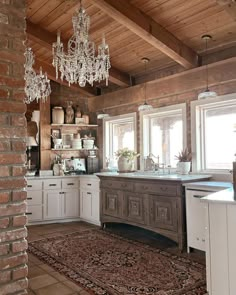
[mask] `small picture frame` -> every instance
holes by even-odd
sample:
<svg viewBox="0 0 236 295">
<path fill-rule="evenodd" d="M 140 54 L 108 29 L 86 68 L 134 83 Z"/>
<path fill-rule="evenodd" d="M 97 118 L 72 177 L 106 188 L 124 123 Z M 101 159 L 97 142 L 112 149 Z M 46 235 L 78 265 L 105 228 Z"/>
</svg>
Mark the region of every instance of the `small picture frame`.
<svg viewBox="0 0 236 295">
<path fill-rule="evenodd" d="M 75 118 L 75 124 L 85 124 L 85 118 Z"/>
</svg>

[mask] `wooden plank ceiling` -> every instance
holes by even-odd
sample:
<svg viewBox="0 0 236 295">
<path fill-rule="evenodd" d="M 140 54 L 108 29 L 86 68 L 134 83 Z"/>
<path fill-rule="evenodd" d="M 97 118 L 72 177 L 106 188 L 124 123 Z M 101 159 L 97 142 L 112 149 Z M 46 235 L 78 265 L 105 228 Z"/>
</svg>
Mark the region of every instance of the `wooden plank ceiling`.
<svg viewBox="0 0 236 295">
<path fill-rule="evenodd" d="M 209 44 L 209 50 L 217 51 L 219 47 L 229 47 L 236 42 L 236 4 L 234 0 L 129 0 L 83 0 L 82 4 L 91 19 L 90 38 L 98 45 L 101 41 L 102 35 L 105 34 L 110 51 L 112 68 L 110 74 L 108 91 L 113 89 L 115 84 L 121 87 L 129 87 L 135 80 L 142 81 L 139 76 L 145 76 L 169 67 L 179 65 L 185 70 L 199 66 L 201 56 L 204 52 L 204 45 L 201 39 L 202 34 L 209 34 L 213 36 L 213 40 Z M 55 70 L 52 66 L 52 43 L 56 41 L 57 30 L 61 31 L 62 39 L 66 41 L 72 36 L 72 17 L 79 5 L 79 0 L 27 0 L 27 23 L 28 45 L 32 48 L 37 60 L 36 68 L 42 63 L 43 67 L 48 73 L 50 79 L 55 80 Z M 82 89 L 75 85 L 73 87 L 78 88 L 83 94 L 94 95 L 97 89 L 89 87 Z M 141 59 L 144 57 L 150 58 L 150 62 L 147 67 L 146 72 Z M 102 84 L 95 87 L 105 87 Z"/>
</svg>

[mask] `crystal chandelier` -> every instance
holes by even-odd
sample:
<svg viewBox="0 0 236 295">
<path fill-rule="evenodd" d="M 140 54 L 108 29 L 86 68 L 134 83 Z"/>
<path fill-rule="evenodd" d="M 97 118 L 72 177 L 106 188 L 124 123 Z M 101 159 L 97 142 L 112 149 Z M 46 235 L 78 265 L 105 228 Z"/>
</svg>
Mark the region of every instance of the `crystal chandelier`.
<svg viewBox="0 0 236 295">
<path fill-rule="evenodd" d="M 202 99 L 217 97 L 217 93 L 213 91 L 210 91 L 208 85 L 208 64 L 206 64 L 206 90 L 203 92 L 199 93 L 198 98 L 199 100 Z M 208 40 L 211 40 L 212 38 L 212 36 L 208 35 L 203 35 L 202 38 L 202 40 L 205 40 L 205 52 L 207 52 L 208 48 Z"/>
<path fill-rule="evenodd" d="M 25 88 L 24 88 L 26 96 L 24 101 L 28 104 L 36 99 L 37 103 L 40 98 L 44 103 L 50 94 L 51 92 L 50 81 L 47 77 L 47 73 L 43 74 L 42 72 L 42 68 L 40 66 L 40 73 L 38 74 L 37 75 L 33 68 L 33 64 L 35 63 L 33 53 L 31 49 L 32 48 L 27 48 L 25 53 L 25 57 L 26 61 L 24 66 L 25 68 L 24 81 L 25 79 Z"/>
<path fill-rule="evenodd" d="M 138 107 L 138 110 L 139 112 L 151 110 L 153 107 L 149 104 L 146 102 L 146 83 L 145 81 L 144 88 L 144 103 Z M 146 70 L 147 62 L 148 64 L 150 60 L 147 58 L 142 58 L 141 60 L 145 65 L 145 73 L 146 75 Z"/>
<path fill-rule="evenodd" d="M 103 37 L 102 42 L 98 47 L 98 52 L 96 57 L 96 48 L 95 43 L 89 40 L 89 36 L 90 18 L 82 7 L 80 0 L 80 7 L 76 14 L 72 17 L 73 29 L 73 35 L 69 40 L 67 46 L 67 53 L 64 52 L 64 47 L 60 37 L 60 31 L 57 35 L 57 42 L 53 43 L 52 49 L 53 53 L 53 65 L 56 69 L 56 77 L 58 80 L 58 73 L 61 73 L 60 77 L 63 81 L 63 77 L 69 84 L 78 83 L 81 87 L 85 87 L 87 81 L 92 87 L 94 82 L 99 82 L 105 79 L 108 86 L 109 70 L 111 66 L 110 63 L 109 48 L 105 41 L 105 37 Z"/>
</svg>

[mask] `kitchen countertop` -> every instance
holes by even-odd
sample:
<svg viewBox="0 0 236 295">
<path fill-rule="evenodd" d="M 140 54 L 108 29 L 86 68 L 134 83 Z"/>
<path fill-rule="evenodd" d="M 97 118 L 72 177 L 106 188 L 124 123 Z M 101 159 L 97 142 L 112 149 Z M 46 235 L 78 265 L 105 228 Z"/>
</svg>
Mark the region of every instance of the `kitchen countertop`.
<svg viewBox="0 0 236 295">
<path fill-rule="evenodd" d="M 201 202 L 217 203 L 226 204 L 232 204 L 236 205 L 236 199 L 234 199 L 234 192 L 233 188 L 228 188 L 230 189 L 227 189 L 211 194 L 208 196 L 201 198 Z"/>
<path fill-rule="evenodd" d="M 106 172 L 96 173 L 97 176 L 111 177 L 124 178 L 137 178 L 142 179 L 161 180 L 178 181 L 182 182 L 186 181 L 197 180 L 209 179 L 212 175 L 208 175 L 198 174 L 199 175 L 191 174 L 187 175 L 173 174 L 169 174 L 159 175 L 158 173 L 152 172 L 146 172 L 139 171 L 135 172 L 124 173 L 112 172 Z"/>
<path fill-rule="evenodd" d="M 80 175 L 72 175 L 56 176 L 51 175 L 49 176 L 43 176 L 45 175 L 38 176 L 40 175 L 34 176 L 26 176 L 26 178 L 30 180 L 45 179 L 51 179 L 60 178 L 58 179 L 65 178 L 72 178 L 76 177 L 83 178 L 89 178 L 87 177 L 92 178 L 90 177 L 97 179 L 98 179 L 96 175 L 94 174 L 82 174 Z"/>
<path fill-rule="evenodd" d="M 201 181 L 199 182 L 187 183 L 183 185 L 187 188 L 185 189 L 190 189 L 212 191 L 217 191 L 225 189 L 230 188 L 233 186 L 232 183 L 228 182 L 212 181 Z"/>
</svg>

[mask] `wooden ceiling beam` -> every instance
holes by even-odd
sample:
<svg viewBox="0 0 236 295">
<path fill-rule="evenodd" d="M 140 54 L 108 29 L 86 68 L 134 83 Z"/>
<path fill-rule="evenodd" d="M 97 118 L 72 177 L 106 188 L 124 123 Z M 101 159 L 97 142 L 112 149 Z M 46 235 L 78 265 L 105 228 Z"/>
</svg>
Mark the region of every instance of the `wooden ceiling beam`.
<svg viewBox="0 0 236 295">
<path fill-rule="evenodd" d="M 52 48 L 52 43 L 57 41 L 56 40 L 56 36 L 37 25 L 29 21 L 27 21 L 27 27 L 26 31 L 29 38 L 31 40 L 50 50 L 51 52 Z M 118 70 L 113 67 L 112 67 L 109 72 L 109 80 L 113 83 L 122 87 L 125 87 L 130 86 L 130 79 L 129 75 Z M 65 45 L 69 41 L 67 40 L 63 40 L 63 36 L 62 35 L 62 40 Z"/>
<path fill-rule="evenodd" d="M 80 87 L 79 85 L 75 84 L 71 84 L 71 86 L 68 86 L 68 84 L 68 83 L 63 80 L 59 79 L 56 79 L 55 74 L 55 69 L 53 66 L 38 59 L 35 59 L 35 63 L 33 66 L 36 72 L 39 72 L 41 66 L 44 74 L 45 71 L 46 72 L 49 79 L 54 81 L 62 85 L 63 85 L 67 86 L 77 91 L 83 95 L 87 96 L 92 96 L 96 95 L 96 90 L 91 87 Z"/>
<path fill-rule="evenodd" d="M 234 0 L 216 0 L 216 1 L 220 6 L 224 8 L 224 9 L 230 16 L 235 22 L 236 20 L 236 1 Z"/>
<path fill-rule="evenodd" d="M 172 96 L 181 95 L 186 92 L 195 90 L 197 99 L 197 92 L 204 90 L 206 85 L 205 74 L 205 66 L 195 68 L 166 77 L 154 80 L 125 89 L 121 89 L 117 91 L 99 96 L 90 97 L 88 100 L 89 109 L 94 112 L 100 110 L 106 109 L 109 113 L 109 108 L 118 108 L 125 107 L 128 109 L 130 105 L 138 105 L 144 102 L 144 90 L 146 86 L 146 96 L 147 102 L 157 101 L 162 98 L 168 99 Z M 212 87 L 216 85 L 220 85 L 228 81 L 232 82 L 236 81 L 236 57 L 233 57 L 226 60 L 216 62 L 209 65 L 209 86 Z"/>
<path fill-rule="evenodd" d="M 136 34 L 141 38 L 165 54 L 184 67 L 188 69 L 198 66 L 198 56 L 196 52 L 188 47 L 163 27 L 152 19 L 152 18 L 142 12 L 137 8 L 129 3 L 125 0 L 92 0 L 92 2 L 104 12 L 130 30 Z"/>
</svg>

